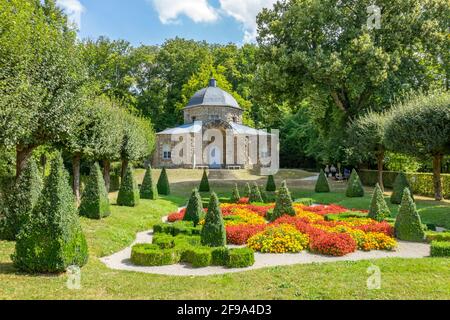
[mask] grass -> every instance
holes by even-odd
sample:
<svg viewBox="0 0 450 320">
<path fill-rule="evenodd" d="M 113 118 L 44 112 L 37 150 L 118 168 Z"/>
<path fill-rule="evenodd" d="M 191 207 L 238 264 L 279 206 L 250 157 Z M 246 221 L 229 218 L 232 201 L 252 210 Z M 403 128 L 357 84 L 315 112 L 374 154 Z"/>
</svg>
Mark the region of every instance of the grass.
<svg viewBox="0 0 450 320">
<path fill-rule="evenodd" d="M 82 289 L 74 291 L 66 288 L 67 275 L 27 275 L 16 272 L 10 260 L 10 255 L 14 250 L 14 242 L 0 242 L 0 299 L 212 299 L 450 299 L 450 258 L 400 259 L 385 259 L 370 261 L 344 262 L 276 267 L 233 274 L 203 277 L 172 277 L 113 270 L 108 269 L 99 261 L 99 257 L 111 254 L 129 245 L 134 239 L 136 232 L 149 229 L 165 215 L 184 204 L 191 188 L 197 185 L 199 181 L 187 181 L 183 178 L 172 184 L 173 195 L 154 201 L 142 200 L 139 206 L 132 208 L 113 206 L 111 216 L 104 220 L 98 221 L 82 218 L 82 224 L 90 247 L 90 260 L 82 270 Z M 294 198 L 307 197 L 312 198 L 319 203 L 334 203 L 357 209 L 367 209 L 370 202 L 370 194 L 363 198 L 346 198 L 342 191 L 346 186 L 337 184 L 333 186 L 334 192 L 327 194 L 316 194 L 311 191 L 314 185 L 292 179 L 289 184 Z M 417 205 L 424 222 L 450 227 L 450 204 L 446 202 L 437 202 L 426 199 L 419 199 Z M 382 283 L 382 290 L 368 290 L 366 284 L 368 276 L 367 268 L 373 263 L 381 269 Z M 223 196 L 227 196 L 234 181 L 212 181 L 213 189 Z M 391 206 L 395 216 L 398 207 Z M 110 194 L 113 201 L 117 194 Z"/>
</svg>

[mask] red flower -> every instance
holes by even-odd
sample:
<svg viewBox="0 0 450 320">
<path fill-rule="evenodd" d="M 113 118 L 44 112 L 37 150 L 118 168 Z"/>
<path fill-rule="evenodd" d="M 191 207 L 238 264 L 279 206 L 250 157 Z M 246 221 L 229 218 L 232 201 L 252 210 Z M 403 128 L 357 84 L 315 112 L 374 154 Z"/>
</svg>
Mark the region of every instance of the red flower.
<svg viewBox="0 0 450 320">
<path fill-rule="evenodd" d="M 245 245 L 248 239 L 258 233 L 263 231 L 267 227 L 266 223 L 262 225 L 244 225 L 230 226 L 226 227 L 227 241 L 228 244 L 241 245 Z"/>
<path fill-rule="evenodd" d="M 341 234 L 323 232 L 319 233 L 314 236 L 310 237 L 310 250 L 313 252 L 326 255 L 337 256 L 343 256 L 350 253 L 357 251 L 357 244 L 353 238 L 348 234 L 341 233 Z"/>
<path fill-rule="evenodd" d="M 393 237 L 394 237 L 394 228 L 390 224 L 385 221 L 379 223 L 366 225 L 355 227 L 353 228 L 356 229 L 361 230 L 367 233 L 369 232 L 373 232 L 382 233 L 388 236 Z"/>
<path fill-rule="evenodd" d="M 249 198 L 244 197 L 242 198 L 238 201 L 238 204 L 248 204 L 249 202 Z"/>
<path fill-rule="evenodd" d="M 184 216 L 186 211 L 185 207 L 178 212 L 173 213 L 169 214 L 168 218 L 168 222 L 173 222 L 180 221 L 184 219 Z"/>
</svg>

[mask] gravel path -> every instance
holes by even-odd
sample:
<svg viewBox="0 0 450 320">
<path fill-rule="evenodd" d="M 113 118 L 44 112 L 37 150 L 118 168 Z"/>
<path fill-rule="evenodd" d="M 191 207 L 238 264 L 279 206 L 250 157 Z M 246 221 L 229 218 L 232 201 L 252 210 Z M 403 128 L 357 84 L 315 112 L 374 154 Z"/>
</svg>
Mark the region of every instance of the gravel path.
<svg viewBox="0 0 450 320">
<path fill-rule="evenodd" d="M 364 252 L 360 251 L 341 257 L 331 257 L 312 254 L 306 251 L 295 254 L 265 254 L 255 253 L 255 264 L 251 267 L 243 269 L 230 269 L 223 267 L 218 267 L 194 268 L 186 264 L 180 264 L 167 266 L 149 267 L 136 266 L 132 264 L 130 260 L 131 252 L 131 246 L 115 254 L 100 259 L 106 266 L 112 269 L 164 275 L 179 276 L 204 276 L 231 273 L 239 272 L 269 267 L 299 264 L 324 263 L 330 262 L 366 260 L 385 258 L 423 258 L 429 256 L 430 248 L 428 244 L 421 243 L 399 242 L 399 246 L 395 252 L 379 251 Z M 139 243 L 151 243 L 153 235 L 152 231 L 142 232 L 137 234 L 137 238 L 134 244 Z"/>
</svg>

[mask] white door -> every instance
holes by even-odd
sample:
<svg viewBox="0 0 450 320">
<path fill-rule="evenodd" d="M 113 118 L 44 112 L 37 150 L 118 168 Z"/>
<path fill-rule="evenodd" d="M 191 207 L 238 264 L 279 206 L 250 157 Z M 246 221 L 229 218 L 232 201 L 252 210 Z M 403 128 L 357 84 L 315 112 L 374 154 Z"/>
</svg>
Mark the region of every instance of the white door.
<svg viewBox="0 0 450 320">
<path fill-rule="evenodd" d="M 211 147 L 209 158 L 209 164 L 210 168 L 216 169 L 221 168 L 222 165 L 221 160 L 221 152 L 219 147 L 215 146 L 212 149 Z"/>
</svg>

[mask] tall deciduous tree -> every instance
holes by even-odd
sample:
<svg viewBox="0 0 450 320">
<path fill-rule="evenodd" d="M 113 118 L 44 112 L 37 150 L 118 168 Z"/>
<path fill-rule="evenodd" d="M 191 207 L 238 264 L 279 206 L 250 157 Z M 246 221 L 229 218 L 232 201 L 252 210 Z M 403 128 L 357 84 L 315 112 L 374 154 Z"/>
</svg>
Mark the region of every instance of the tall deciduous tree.
<svg viewBox="0 0 450 320">
<path fill-rule="evenodd" d="M 351 123 L 349 130 L 349 140 L 348 144 L 349 149 L 362 156 L 363 159 L 368 157 L 373 156 L 377 159 L 378 183 L 382 191 L 384 190 L 383 179 L 383 168 L 386 149 L 385 146 L 384 138 L 387 120 L 386 115 L 370 112 L 360 117 Z"/>
<path fill-rule="evenodd" d="M 433 158 L 433 180 L 436 200 L 442 200 L 443 198 L 441 175 L 443 156 L 450 154 L 450 94 L 448 91 L 443 93 L 435 92 L 428 94 L 416 94 L 406 101 L 395 106 L 392 111 L 386 130 L 386 144 L 390 149 L 426 159 Z"/>
<path fill-rule="evenodd" d="M 54 0 L 36 1 L 13 0 L 0 2 L 0 43 L 2 43 L 0 50 L 0 106 L 0 139 L 1 143 L 16 149 L 16 174 L 18 178 L 32 152 L 37 146 L 50 142 L 58 142 L 68 136 L 72 129 L 72 125 L 78 117 L 79 101 L 87 75 L 81 58 L 80 49 L 77 44 L 75 31 L 68 27 L 67 18 L 56 6 Z"/>
</svg>

